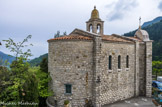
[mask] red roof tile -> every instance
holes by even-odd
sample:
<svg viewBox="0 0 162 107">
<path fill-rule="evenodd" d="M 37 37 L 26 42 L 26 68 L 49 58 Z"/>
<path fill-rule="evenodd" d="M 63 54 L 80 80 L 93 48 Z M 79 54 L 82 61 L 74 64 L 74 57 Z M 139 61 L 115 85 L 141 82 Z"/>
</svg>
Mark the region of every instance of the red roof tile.
<svg viewBox="0 0 162 107">
<path fill-rule="evenodd" d="M 142 42 L 142 40 L 136 37 L 127 37 L 134 40 L 139 40 L 137 41 Z"/>
<path fill-rule="evenodd" d="M 67 40 L 73 39 L 86 40 L 92 40 L 92 38 L 83 36 L 81 35 L 66 35 L 68 36 L 59 37 L 47 40 L 49 41 L 56 40 L 66 40 L 69 39 Z"/>
<path fill-rule="evenodd" d="M 88 37 L 76 34 L 71 34 L 73 35 L 62 36 L 64 37 L 59 37 L 47 40 L 49 41 L 58 40 L 71 40 L 73 39 L 76 40 L 74 39 L 79 40 L 92 40 L 92 38 L 90 37 Z M 102 36 L 102 40 L 108 41 L 121 42 L 127 42 L 132 43 L 133 41 L 125 39 L 112 35 L 102 35 L 101 38 Z"/>
<path fill-rule="evenodd" d="M 110 41 L 119 42 L 125 42 L 132 43 L 133 41 L 125 39 L 111 35 L 103 35 L 102 38 L 102 40 Z"/>
</svg>

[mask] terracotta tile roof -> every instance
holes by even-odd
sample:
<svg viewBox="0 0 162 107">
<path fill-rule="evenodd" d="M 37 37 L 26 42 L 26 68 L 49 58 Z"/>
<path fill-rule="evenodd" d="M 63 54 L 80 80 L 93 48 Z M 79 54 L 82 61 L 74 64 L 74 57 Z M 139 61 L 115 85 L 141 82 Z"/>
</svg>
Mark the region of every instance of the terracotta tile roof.
<svg viewBox="0 0 162 107">
<path fill-rule="evenodd" d="M 67 40 L 68 38 L 68 40 L 72 39 L 85 40 L 92 40 L 92 38 L 83 36 L 81 35 L 68 35 L 66 36 L 59 37 L 51 39 L 50 39 L 47 41 L 58 40 Z"/>
<path fill-rule="evenodd" d="M 139 40 L 137 41 L 141 42 L 143 41 L 136 37 L 127 37 L 134 40 Z"/>
<path fill-rule="evenodd" d="M 118 37 L 117 37 L 113 35 L 103 35 L 102 38 L 102 40 L 110 41 L 119 42 L 125 42 L 132 43 L 133 41 L 125 39 Z"/>
<path fill-rule="evenodd" d="M 88 37 L 76 34 L 73 34 L 65 36 L 49 39 L 48 41 L 59 40 L 92 40 L 92 38 L 90 37 Z M 131 43 L 134 41 L 128 40 L 123 38 L 118 35 L 119 36 L 111 35 L 102 35 L 101 38 L 102 36 L 102 40 L 108 41 L 121 42 L 126 42 Z"/>
</svg>

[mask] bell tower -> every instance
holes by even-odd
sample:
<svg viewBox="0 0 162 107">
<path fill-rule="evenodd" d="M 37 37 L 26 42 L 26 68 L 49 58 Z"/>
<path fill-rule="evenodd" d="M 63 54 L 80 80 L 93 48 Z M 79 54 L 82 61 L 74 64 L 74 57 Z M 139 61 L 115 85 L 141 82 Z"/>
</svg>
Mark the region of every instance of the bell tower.
<svg viewBox="0 0 162 107">
<path fill-rule="evenodd" d="M 86 27 L 87 31 L 94 33 L 96 33 L 102 35 L 103 35 L 103 30 L 104 26 L 102 25 L 104 25 L 104 21 L 102 21 L 99 17 L 99 13 L 97 9 L 96 10 L 96 6 L 94 6 L 94 8 L 91 13 L 91 19 L 90 17 L 89 21 L 86 22 Z"/>
</svg>

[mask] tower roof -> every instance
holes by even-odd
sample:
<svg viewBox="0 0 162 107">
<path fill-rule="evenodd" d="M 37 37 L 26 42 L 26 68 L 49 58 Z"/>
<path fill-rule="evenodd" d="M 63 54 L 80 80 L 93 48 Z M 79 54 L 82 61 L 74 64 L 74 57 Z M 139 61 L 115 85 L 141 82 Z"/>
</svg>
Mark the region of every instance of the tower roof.
<svg viewBox="0 0 162 107">
<path fill-rule="evenodd" d="M 136 37 L 137 37 L 143 41 L 150 41 L 148 32 L 146 30 L 142 30 L 140 26 L 139 29 L 136 31 L 135 36 Z"/>
<path fill-rule="evenodd" d="M 96 10 L 96 6 L 94 6 L 94 8 L 91 13 L 91 19 L 99 19 L 99 13 L 97 9 Z"/>
<path fill-rule="evenodd" d="M 144 30 L 141 29 L 141 16 L 139 19 L 139 27 L 134 36 L 142 40 L 143 41 L 150 41 L 148 32 Z"/>
</svg>

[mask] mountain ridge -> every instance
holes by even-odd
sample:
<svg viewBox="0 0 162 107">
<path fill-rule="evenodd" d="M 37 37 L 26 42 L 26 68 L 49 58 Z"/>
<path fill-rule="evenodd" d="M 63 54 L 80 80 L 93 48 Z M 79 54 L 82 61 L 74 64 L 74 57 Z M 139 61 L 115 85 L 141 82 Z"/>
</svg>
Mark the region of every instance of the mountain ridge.
<svg viewBox="0 0 162 107">
<path fill-rule="evenodd" d="M 0 60 L 3 62 L 7 60 L 7 62 L 12 63 L 12 61 L 16 60 L 15 59 L 15 57 L 7 54 L 1 51 L 0 52 Z"/>
<path fill-rule="evenodd" d="M 143 23 L 142 28 L 146 27 L 155 23 L 160 22 L 161 19 L 162 21 L 162 16 L 159 16 L 150 21 L 144 22 L 144 25 Z"/>
<path fill-rule="evenodd" d="M 12 61 L 14 61 L 16 58 L 15 57 L 7 54 L 1 51 L 0 52 L 0 65 L 4 65 L 5 61 L 9 62 L 11 65 Z M 46 54 L 40 55 L 40 56 L 30 60 L 31 61 L 27 61 L 29 62 L 31 66 L 38 66 L 42 60 L 44 58 L 48 58 L 48 53 L 44 53 Z"/>
<path fill-rule="evenodd" d="M 43 58 L 47 58 L 48 60 L 48 53 L 44 53 L 46 54 L 40 55 L 40 56 L 33 59 L 29 61 L 30 65 L 33 66 L 39 66 L 41 61 L 42 61 Z"/>
</svg>

